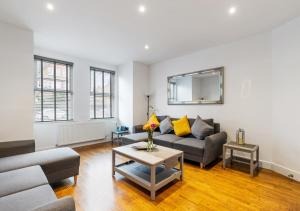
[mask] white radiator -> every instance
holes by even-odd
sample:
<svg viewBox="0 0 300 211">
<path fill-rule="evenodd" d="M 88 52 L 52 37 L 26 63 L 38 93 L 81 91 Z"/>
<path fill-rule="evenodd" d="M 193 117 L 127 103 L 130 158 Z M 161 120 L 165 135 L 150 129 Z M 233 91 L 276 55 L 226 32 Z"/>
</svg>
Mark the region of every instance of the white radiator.
<svg viewBox="0 0 300 211">
<path fill-rule="evenodd" d="M 57 145 L 59 146 L 73 144 L 88 141 L 103 139 L 105 138 L 106 126 L 105 122 L 88 122 L 86 123 L 77 123 L 61 125 L 58 126 L 58 138 Z"/>
</svg>

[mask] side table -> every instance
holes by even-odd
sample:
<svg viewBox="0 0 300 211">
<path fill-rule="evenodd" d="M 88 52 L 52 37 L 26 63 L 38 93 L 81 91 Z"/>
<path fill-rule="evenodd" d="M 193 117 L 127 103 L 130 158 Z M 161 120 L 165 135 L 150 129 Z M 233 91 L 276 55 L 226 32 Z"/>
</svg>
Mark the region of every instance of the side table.
<svg viewBox="0 0 300 211">
<path fill-rule="evenodd" d="M 120 136 L 122 136 L 130 133 L 129 132 L 128 130 L 124 131 L 120 131 L 116 130 L 114 131 L 112 131 L 111 136 L 112 145 L 113 145 L 114 139 L 114 133 L 117 137 L 118 143 L 119 146 L 120 144 Z"/>
<path fill-rule="evenodd" d="M 259 169 L 259 145 L 247 144 L 240 145 L 235 142 L 230 142 L 223 145 L 223 168 L 226 168 L 226 153 L 228 148 L 230 151 L 230 163 L 232 164 L 233 160 L 235 162 L 237 162 L 250 165 L 250 174 L 253 178 L 254 174 L 254 171 Z M 235 157 L 233 156 L 233 152 L 234 150 L 249 153 L 250 155 L 250 161 L 248 162 L 243 161 L 237 158 L 239 158 L 240 157 Z M 256 154 L 256 158 L 254 161 L 254 154 Z"/>
</svg>

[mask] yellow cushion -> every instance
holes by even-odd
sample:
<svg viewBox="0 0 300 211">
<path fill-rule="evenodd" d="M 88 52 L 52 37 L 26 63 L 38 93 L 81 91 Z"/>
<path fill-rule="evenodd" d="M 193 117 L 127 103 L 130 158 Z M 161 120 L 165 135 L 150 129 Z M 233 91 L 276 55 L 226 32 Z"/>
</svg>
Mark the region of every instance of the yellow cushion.
<svg viewBox="0 0 300 211">
<path fill-rule="evenodd" d="M 188 119 L 187 120 L 187 116 L 184 116 L 178 120 L 172 121 L 173 127 L 174 127 L 174 131 L 177 136 L 183 136 L 187 135 L 191 133 L 191 130 Z"/>
<path fill-rule="evenodd" d="M 155 124 L 156 126 L 154 129 L 158 127 L 160 124 L 158 120 L 156 115 L 154 114 L 152 114 L 147 123 L 143 126 L 143 130 L 147 130 L 150 129 L 151 124 Z"/>
</svg>

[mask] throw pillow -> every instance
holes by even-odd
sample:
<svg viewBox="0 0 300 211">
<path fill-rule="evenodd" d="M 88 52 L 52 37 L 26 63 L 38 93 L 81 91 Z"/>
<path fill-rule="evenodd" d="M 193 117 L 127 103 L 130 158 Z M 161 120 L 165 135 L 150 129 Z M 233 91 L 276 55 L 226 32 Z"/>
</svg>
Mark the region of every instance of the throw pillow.
<svg viewBox="0 0 300 211">
<path fill-rule="evenodd" d="M 158 128 L 160 124 L 155 114 L 153 113 L 146 124 L 143 126 L 143 130 L 147 130 L 149 129 L 151 124 L 155 124 L 157 129 L 157 126 Z"/>
<path fill-rule="evenodd" d="M 183 136 L 187 135 L 191 133 L 191 130 L 188 119 L 187 120 L 187 116 L 184 116 L 178 120 L 172 121 L 174 129 L 175 135 L 179 136 Z"/>
<path fill-rule="evenodd" d="M 191 131 L 193 136 L 194 136 L 198 139 L 203 139 L 208 136 L 213 134 L 214 130 L 214 128 L 205 122 L 198 116 L 197 117 L 193 125 L 192 126 Z"/>
<path fill-rule="evenodd" d="M 167 117 L 162 121 L 160 123 L 160 127 L 159 125 L 160 133 L 162 134 L 166 134 L 172 131 L 173 130 L 172 123 L 169 117 Z"/>
</svg>

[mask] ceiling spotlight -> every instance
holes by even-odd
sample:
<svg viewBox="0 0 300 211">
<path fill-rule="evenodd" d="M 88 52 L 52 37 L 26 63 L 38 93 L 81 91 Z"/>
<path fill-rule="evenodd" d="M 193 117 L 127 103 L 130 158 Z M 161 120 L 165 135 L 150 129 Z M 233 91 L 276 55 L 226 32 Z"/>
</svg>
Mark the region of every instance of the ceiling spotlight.
<svg viewBox="0 0 300 211">
<path fill-rule="evenodd" d="M 146 11 L 146 7 L 144 5 L 140 5 L 138 10 L 139 10 L 140 13 L 145 13 Z"/>
<path fill-rule="evenodd" d="M 146 44 L 144 47 L 145 50 L 149 50 L 149 45 Z"/>
<path fill-rule="evenodd" d="M 47 3 L 46 6 L 47 10 L 52 11 L 54 10 L 54 5 L 51 3 Z"/>
<path fill-rule="evenodd" d="M 230 15 L 232 15 L 236 13 L 236 7 L 231 7 L 228 12 L 229 12 Z"/>
</svg>

